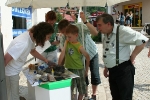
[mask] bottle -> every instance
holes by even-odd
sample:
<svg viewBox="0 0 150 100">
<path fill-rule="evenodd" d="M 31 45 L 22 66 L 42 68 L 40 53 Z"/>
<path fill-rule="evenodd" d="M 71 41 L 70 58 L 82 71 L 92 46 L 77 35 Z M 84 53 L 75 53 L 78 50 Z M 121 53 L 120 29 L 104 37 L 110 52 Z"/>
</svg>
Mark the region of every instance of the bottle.
<svg viewBox="0 0 150 100">
<path fill-rule="evenodd" d="M 53 67 L 51 73 L 54 77 L 54 72 Z"/>
</svg>

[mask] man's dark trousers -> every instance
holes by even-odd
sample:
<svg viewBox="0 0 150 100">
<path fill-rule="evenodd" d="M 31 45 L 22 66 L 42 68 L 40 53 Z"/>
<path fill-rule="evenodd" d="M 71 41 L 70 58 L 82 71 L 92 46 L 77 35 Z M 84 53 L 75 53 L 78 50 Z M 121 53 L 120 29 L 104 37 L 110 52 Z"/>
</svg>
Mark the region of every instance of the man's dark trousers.
<svg viewBox="0 0 150 100">
<path fill-rule="evenodd" d="M 132 63 L 130 62 L 132 61 L 126 61 L 122 63 L 117 66 L 116 66 L 112 68 L 108 68 L 109 72 L 109 79 L 111 94 L 113 99 L 111 100 L 132 100 L 133 89 L 134 85 L 134 81 L 135 69 Z"/>
</svg>

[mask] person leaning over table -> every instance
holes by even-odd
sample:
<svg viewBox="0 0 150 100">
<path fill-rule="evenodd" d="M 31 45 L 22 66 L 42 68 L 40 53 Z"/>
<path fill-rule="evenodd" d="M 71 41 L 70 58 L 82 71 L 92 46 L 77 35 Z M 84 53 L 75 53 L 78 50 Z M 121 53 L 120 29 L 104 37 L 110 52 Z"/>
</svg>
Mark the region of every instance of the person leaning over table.
<svg viewBox="0 0 150 100">
<path fill-rule="evenodd" d="M 53 27 L 54 31 L 54 32 L 51 36 L 49 40 L 49 41 L 51 44 L 51 46 L 45 50 L 42 54 L 44 57 L 53 62 L 56 63 L 58 62 L 57 51 L 57 46 L 59 43 L 60 42 L 56 39 L 58 31 L 57 25 L 58 26 L 56 23 L 56 13 L 53 11 L 48 11 L 45 16 L 45 21 L 51 25 Z M 44 61 L 39 61 L 39 60 L 37 61 L 42 63 Z"/>
<path fill-rule="evenodd" d="M 129 27 L 124 26 L 120 26 L 119 31 L 119 64 L 117 67 L 116 62 L 116 36 L 117 24 L 114 24 L 114 21 L 112 16 L 108 14 L 103 14 L 96 17 L 98 18 L 96 18 L 98 29 L 103 35 L 104 33 L 103 48 L 103 59 L 105 67 L 104 71 L 104 75 L 106 78 L 109 77 L 110 91 L 111 89 L 112 100 L 132 100 L 133 89 L 134 85 L 134 78 L 135 70 L 134 65 L 136 56 L 141 52 L 145 45 L 148 40 L 149 39 L 140 33 L 134 30 Z M 130 45 L 136 45 L 135 49 L 133 51 L 130 56 Z M 93 34 L 96 35 L 98 34 Z"/>
<path fill-rule="evenodd" d="M 46 63 L 50 62 L 49 61 L 41 55 L 35 50 L 35 43 L 37 47 L 37 45 L 39 45 L 43 47 L 45 42 L 45 41 L 49 40 L 50 37 L 54 31 L 52 27 L 49 23 L 45 22 L 42 22 L 38 24 L 33 26 L 33 27 L 26 32 L 20 35 L 13 40 L 8 47 L 4 56 L 5 66 L 6 84 L 7 88 L 7 92 L 8 100 L 20 100 L 19 97 L 19 75 L 24 65 L 28 55 L 29 55 L 29 53 L 33 56 L 45 62 Z"/>
<path fill-rule="evenodd" d="M 81 23 L 76 23 L 75 26 L 77 26 L 79 30 L 78 39 L 78 40 L 83 46 L 83 41 L 85 45 L 85 47 L 84 47 L 86 51 L 87 51 L 90 56 L 90 64 L 89 69 L 90 67 L 91 76 L 92 92 L 92 98 L 90 98 L 96 100 L 96 92 L 99 84 L 101 83 L 99 71 L 99 57 L 96 45 L 94 41 L 92 39 L 90 35 L 91 34 L 96 34 L 97 32 L 96 28 L 93 25 L 86 21 L 86 18 L 83 12 L 81 12 L 80 15 L 81 18 L 84 23 L 85 24 Z M 61 41 L 61 42 L 63 46 L 65 41 L 66 40 L 65 35 L 66 28 L 69 24 L 70 25 L 69 21 L 64 19 L 65 20 L 60 21 L 58 25 L 58 29 L 63 35 L 60 41 Z M 84 42 L 82 39 L 82 26 L 83 24 L 84 38 Z M 89 84 L 88 77 L 86 77 L 86 83 L 88 87 Z"/>
</svg>

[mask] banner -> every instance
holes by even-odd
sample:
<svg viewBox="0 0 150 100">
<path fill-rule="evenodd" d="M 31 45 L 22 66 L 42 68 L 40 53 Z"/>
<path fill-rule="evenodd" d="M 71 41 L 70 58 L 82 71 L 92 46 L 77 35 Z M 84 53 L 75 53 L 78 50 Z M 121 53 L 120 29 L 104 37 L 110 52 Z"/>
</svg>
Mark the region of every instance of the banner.
<svg viewBox="0 0 150 100">
<path fill-rule="evenodd" d="M 22 8 L 12 7 L 12 16 L 20 17 L 27 18 L 32 18 L 32 8 L 31 7 L 27 8 Z"/>
<path fill-rule="evenodd" d="M 28 30 L 26 29 L 15 29 L 11 30 L 13 31 L 13 37 L 15 37 L 25 32 L 26 31 Z"/>
</svg>

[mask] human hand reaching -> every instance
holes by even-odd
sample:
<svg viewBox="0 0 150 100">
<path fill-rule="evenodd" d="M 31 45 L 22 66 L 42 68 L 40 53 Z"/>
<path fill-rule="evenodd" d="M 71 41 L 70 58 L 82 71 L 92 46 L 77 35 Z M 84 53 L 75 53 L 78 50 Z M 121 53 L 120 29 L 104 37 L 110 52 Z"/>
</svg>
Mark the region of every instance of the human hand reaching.
<svg viewBox="0 0 150 100">
<path fill-rule="evenodd" d="M 105 75 L 105 78 L 109 77 L 108 70 L 105 66 L 105 68 L 103 72 L 104 77 Z"/>
<path fill-rule="evenodd" d="M 84 23 L 85 21 L 86 23 L 86 17 L 84 13 L 85 12 L 80 12 L 80 17 Z"/>
<path fill-rule="evenodd" d="M 150 51 L 149 49 L 148 56 L 149 58 L 150 56 Z"/>
<path fill-rule="evenodd" d="M 47 61 L 49 62 L 47 63 L 49 67 L 54 66 L 58 65 L 57 64 L 51 61 Z"/>
</svg>

